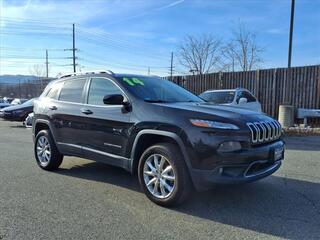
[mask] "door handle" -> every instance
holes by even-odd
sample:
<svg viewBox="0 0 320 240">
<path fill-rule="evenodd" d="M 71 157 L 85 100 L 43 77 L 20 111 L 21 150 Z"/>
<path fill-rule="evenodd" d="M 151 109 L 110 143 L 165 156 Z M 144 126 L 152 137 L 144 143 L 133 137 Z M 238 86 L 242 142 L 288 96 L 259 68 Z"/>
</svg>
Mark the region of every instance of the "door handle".
<svg viewBox="0 0 320 240">
<path fill-rule="evenodd" d="M 57 110 L 57 107 L 55 106 L 50 106 L 49 109 L 52 110 Z"/>
<path fill-rule="evenodd" d="M 91 110 L 82 108 L 81 111 L 82 113 L 88 115 L 93 113 Z"/>
</svg>

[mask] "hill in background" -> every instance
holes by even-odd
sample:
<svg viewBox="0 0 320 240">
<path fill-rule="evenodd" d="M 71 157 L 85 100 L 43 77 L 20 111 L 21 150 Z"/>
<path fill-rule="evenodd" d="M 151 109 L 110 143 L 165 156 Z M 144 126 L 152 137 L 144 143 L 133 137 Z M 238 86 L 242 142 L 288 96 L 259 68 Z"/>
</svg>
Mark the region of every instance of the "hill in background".
<svg viewBox="0 0 320 240">
<path fill-rule="evenodd" d="M 0 84 L 2 83 L 9 84 L 18 84 L 20 80 L 20 83 L 26 82 L 30 80 L 30 81 L 38 79 L 39 78 L 33 75 L 0 75 Z"/>
</svg>

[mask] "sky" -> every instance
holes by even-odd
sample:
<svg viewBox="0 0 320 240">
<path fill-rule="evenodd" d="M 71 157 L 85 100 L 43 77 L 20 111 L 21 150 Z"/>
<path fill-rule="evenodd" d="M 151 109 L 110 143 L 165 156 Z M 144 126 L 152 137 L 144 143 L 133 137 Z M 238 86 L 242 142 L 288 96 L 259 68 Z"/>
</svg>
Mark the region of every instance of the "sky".
<svg viewBox="0 0 320 240">
<path fill-rule="evenodd" d="M 248 30 L 255 33 L 257 42 L 264 50 L 262 57 L 264 61 L 260 64 L 260 68 L 286 67 L 287 63 L 290 14 L 291 0 L 160 0 L 155 1 L 147 0 L 55 0 L 0 0 L 0 75 L 7 74 L 34 74 L 34 65 L 39 65 L 43 70 L 45 65 L 45 50 L 48 49 L 49 76 L 55 77 L 59 73 L 69 73 L 73 71 L 72 65 L 72 24 L 75 23 L 75 36 L 77 63 L 77 71 L 103 70 L 109 69 L 115 72 L 119 72 L 160 75 L 165 76 L 169 74 L 171 51 L 174 55 L 174 74 L 179 75 L 188 73 L 188 69 L 183 68 L 179 63 L 178 56 L 179 47 L 187 35 L 198 36 L 205 34 L 210 34 L 224 42 L 229 41 L 239 21 L 245 25 Z M 294 26 L 292 60 L 292 66 L 299 66 L 320 64 L 320 0 L 296 0 Z"/>
</svg>

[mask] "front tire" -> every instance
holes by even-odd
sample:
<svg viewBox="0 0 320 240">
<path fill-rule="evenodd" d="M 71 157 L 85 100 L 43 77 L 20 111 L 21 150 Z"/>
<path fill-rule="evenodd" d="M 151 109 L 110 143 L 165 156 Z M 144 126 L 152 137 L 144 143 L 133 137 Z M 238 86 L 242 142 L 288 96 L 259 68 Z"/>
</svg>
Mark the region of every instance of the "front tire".
<svg viewBox="0 0 320 240">
<path fill-rule="evenodd" d="M 37 135 L 35 140 L 34 149 L 35 156 L 38 166 L 43 169 L 46 170 L 50 171 L 55 170 L 60 166 L 63 160 L 63 155 L 59 153 L 51 134 L 49 130 L 41 130 Z"/>
<path fill-rule="evenodd" d="M 167 207 L 177 205 L 187 200 L 192 188 L 192 182 L 190 179 L 189 173 L 179 148 L 173 144 L 167 143 L 161 143 L 150 147 L 143 153 L 139 161 L 138 172 L 139 181 L 143 191 L 150 200 L 159 205 Z"/>
</svg>

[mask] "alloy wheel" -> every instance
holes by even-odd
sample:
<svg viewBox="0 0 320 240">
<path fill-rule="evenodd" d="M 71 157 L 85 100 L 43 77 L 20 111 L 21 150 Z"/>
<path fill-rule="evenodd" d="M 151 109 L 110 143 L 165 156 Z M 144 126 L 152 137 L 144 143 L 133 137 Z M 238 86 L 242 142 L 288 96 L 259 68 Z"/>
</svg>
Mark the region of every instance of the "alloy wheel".
<svg viewBox="0 0 320 240">
<path fill-rule="evenodd" d="M 144 165 L 143 174 L 144 178 L 144 182 L 149 192 L 154 196 L 161 199 L 169 197 L 172 193 L 175 187 L 175 173 L 173 168 L 168 159 L 164 156 L 160 154 L 154 154 L 149 156 Z"/>
<path fill-rule="evenodd" d="M 50 160 L 51 156 L 51 151 L 50 144 L 48 140 L 45 136 L 40 136 L 37 141 L 37 149 L 36 147 L 37 155 L 38 159 L 41 166 L 47 166 Z"/>
</svg>

